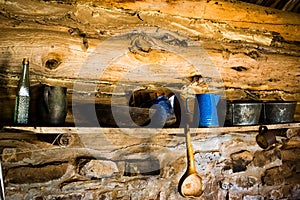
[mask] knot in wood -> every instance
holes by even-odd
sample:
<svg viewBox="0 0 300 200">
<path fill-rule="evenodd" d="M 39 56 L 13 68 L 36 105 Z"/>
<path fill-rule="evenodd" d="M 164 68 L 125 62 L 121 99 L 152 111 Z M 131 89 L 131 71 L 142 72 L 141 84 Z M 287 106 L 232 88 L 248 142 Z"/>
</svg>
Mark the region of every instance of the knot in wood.
<svg viewBox="0 0 300 200">
<path fill-rule="evenodd" d="M 45 66 L 47 68 L 51 70 L 55 69 L 59 66 L 60 62 L 59 60 L 54 59 L 50 59 L 46 61 Z"/>
<path fill-rule="evenodd" d="M 135 53 L 141 54 L 148 53 L 151 51 L 153 45 L 152 38 L 144 34 L 140 34 L 142 35 L 137 35 L 132 38 L 131 45 L 129 48 L 130 52 Z"/>
<path fill-rule="evenodd" d="M 44 56 L 43 62 L 45 67 L 46 68 L 50 70 L 53 70 L 57 68 L 58 68 L 58 67 L 62 62 L 61 55 L 56 53 L 52 53 L 48 54 L 45 58 Z"/>
</svg>

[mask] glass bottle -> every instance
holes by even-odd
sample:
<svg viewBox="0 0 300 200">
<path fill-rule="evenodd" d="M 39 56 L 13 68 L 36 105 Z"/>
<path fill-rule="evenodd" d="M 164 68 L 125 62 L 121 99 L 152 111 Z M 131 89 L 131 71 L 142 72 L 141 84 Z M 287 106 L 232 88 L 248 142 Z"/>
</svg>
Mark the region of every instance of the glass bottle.
<svg viewBox="0 0 300 200">
<path fill-rule="evenodd" d="M 29 60 L 28 58 L 24 58 L 22 64 L 22 74 L 19 81 L 19 84 L 17 92 L 15 104 L 14 119 L 14 123 L 17 124 L 28 124 L 29 114 L 30 94 L 30 90 L 29 71 Z"/>
</svg>

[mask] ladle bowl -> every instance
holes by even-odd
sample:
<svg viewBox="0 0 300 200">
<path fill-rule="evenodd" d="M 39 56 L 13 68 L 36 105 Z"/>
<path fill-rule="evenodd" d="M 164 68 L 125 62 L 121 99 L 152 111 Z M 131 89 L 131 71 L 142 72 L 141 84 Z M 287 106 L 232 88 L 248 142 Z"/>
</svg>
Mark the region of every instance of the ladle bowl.
<svg viewBox="0 0 300 200">
<path fill-rule="evenodd" d="M 202 179 L 196 170 L 195 165 L 193 150 L 190 133 L 189 127 L 188 124 L 185 130 L 186 141 L 187 151 L 187 169 L 185 173 L 181 178 L 179 182 L 178 189 L 180 194 L 184 197 L 199 197 L 203 193 L 202 186 Z"/>
<path fill-rule="evenodd" d="M 197 173 L 193 173 L 189 175 L 186 175 L 182 180 L 180 192 L 182 196 L 187 197 L 198 197 L 203 193 L 202 188 L 202 178 Z"/>
</svg>

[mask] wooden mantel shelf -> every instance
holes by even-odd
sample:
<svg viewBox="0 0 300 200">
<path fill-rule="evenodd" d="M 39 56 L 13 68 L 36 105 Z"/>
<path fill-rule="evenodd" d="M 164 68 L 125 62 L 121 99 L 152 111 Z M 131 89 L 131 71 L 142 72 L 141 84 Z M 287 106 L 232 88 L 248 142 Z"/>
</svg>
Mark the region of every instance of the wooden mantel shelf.
<svg viewBox="0 0 300 200">
<path fill-rule="evenodd" d="M 61 147 L 55 145 L 45 146 L 45 148 L 61 148 L 62 147 L 86 149 L 100 156 L 106 155 L 111 156 L 120 157 L 119 153 L 124 151 L 129 152 L 144 152 L 159 153 L 158 149 L 162 149 L 176 148 L 185 143 L 185 137 L 183 128 L 119 128 L 97 127 L 44 127 L 22 126 L 4 126 L 1 131 L 0 138 L 4 140 L 14 139 L 27 141 L 31 142 L 35 139 L 42 140 L 46 139 L 50 144 L 57 144 Z M 191 134 L 193 141 L 196 141 L 209 143 L 219 137 L 224 139 L 249 136 L 249 139 L 255 142 L 255 137 L 258 133 L 259 127 L 261 125 L 256 125 L 252 126 L 240 126 L 224 127 L 202 128 L 191 128 Z M 270 130 L 274 130 L 276 135 L 282 138 L 290 138 L 300 134 L 300 122 L 293 122 L 295 123 L 277 124 L 271 124 L 265 125 Z"/>
<path fill-rule="evenodd" d="M 25 132 L 31 132 L 37 134 L 52 134 L 75 133 L 83 133 L 114 132 L 137 132 L 140 134 L 145 134 L 153 132 L 159 132 L 161 134 L 177 135 L 178 136 L 183 135 L 183 128 L 120 128 L 98 127 L 44 127 L 22 126 L 4 126 L 3 129 L 5 131 L 20 132 L 24 131 Z M 209 133 L 209 134 L 213 133 L 222 134 L 226 133 L 247 132 L 253 132 L 258 131 L 260 125 L 253 125 L 251 126 L 236 126 L 220 127 L 198 128 L 191 128 L 191 133 L 194 135 L 201 135 Z M 295 123 L 273 124 L 262 124 L 270 130 L 279 129 L 283 129 L 300 128 L 300 122 L 293 122 Z"/>
<path fill-rule="evenodd" d="M 90 149 L 99 150 L 106 152 L 112 151 L 124 148 L 132 147 L 141 145 L 152 146 L 161 146 L 165 147 L 170 146 L 176 146 L 179 144 L 185 143 L 185 137 L 183 128 L 119 128 L 97 127 L 43 127 L 21 126 L 4 126 L 0 137 L 7 138 L 13 137 L 19 139 L 29 134 L 34 135 L 42 135 L 46 137 L 51 135 L 55 138 L 53 142 L 57 139 L 56 135 L 60 136 L 64 138 L 69 138 L 67 144 L 62 144 L 65 146 L 82 145 Z M 201 128 L 191 128 L 191 135 L 194 140 L 205 140 L 211 138 L 215 138 L 224 135 L 239 135 L 242 137 L 248 135 L 254 137 L 258 134 L 259 126 L 261 125 L 255 125 L 251 126 L 241 126 L 223 127 Z M 270 130 L 278 130 L 277 136 L 283 136 L 287 138 L 298 133 L 300 129 L 300 122 L 296 122 L 294 123 L 264 125 Z M 289 134 L 286 130 L 283 135 L 281 129 L 291 130 Z"/>
</svg>

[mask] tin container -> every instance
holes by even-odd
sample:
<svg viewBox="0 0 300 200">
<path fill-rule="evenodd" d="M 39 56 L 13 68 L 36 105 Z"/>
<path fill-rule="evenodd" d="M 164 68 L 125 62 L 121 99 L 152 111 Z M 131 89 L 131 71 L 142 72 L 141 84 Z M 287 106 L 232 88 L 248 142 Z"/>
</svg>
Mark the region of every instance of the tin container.
<svg viewBox="0 0 300 200">
<path fill-rule="evenodd" d="M 294 121 L 294 116 L 297 103 L 296 101 L 268 101 L 264 102 L 262 110 L 262 122 L 265 123 L 269 124 L 282 123 L 289 123 Z"/>
<path fill-rule="evenodd" d="M 225 125 L 231 126 L 234 125 L 238 125 L 236 126 L 243 125 L 255 125 L 259 123 L 260 116 L 263 103 L 262 102 L 248 101 L 234 101 L 230 102 L 227 102 L 227 108 L 226 112 Z"/>
</svg>

